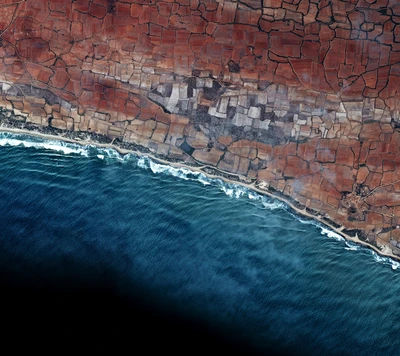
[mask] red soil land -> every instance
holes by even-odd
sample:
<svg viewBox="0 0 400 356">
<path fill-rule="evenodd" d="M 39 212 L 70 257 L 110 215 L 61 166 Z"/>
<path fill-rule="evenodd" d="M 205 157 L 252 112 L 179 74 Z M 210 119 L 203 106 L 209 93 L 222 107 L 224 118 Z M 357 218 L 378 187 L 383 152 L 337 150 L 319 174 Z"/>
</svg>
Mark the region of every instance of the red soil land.
<svg viewBox="0 0 400 356">
<path fill-rule="evenodd" d="M 348 233 L 357 233 L 361 239 L 400 256 L 400 3 L 396 0 L 204 0 L 74 0 L 0 0 L 0 106 L 12 111 L 21 122 L 73 131 L 94 132 L 119 141 L 131 142 L 146 147 L 155 154 L 188 163 L 200 162 L 254 181 L 260 186 L 291 198 L 301 206 L 343 226 Z"/>
</svg>

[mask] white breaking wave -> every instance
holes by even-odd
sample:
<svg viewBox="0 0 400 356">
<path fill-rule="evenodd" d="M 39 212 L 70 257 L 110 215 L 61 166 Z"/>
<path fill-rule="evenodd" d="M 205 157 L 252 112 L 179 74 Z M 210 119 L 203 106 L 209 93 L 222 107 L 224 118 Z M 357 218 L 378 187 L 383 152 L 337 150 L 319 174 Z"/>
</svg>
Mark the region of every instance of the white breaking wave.
<svg viewBox="0 0 400 356">
<path fill-rule="evenodd" d="M 148 169 L 157 174 L 159 173 L 171 175 L 186 180 L 197 181 L 205 185 L 211 185 L 218 188 L 231 198 L 246 198 L 257 201 L 260 201 L 263 207 L 269 210 L 282 209 L 286 209 L 286 205 L 280 201 L 272 200 L 265 196 L 257 193 L 248 188 L 238 184 L 224 182 L 222 179 L 216 178 L 211 178 L 201 172 L 196 172 L 184 167 L 175 167 L 155 162 L 147 157 L 140 157 L 137 162 L 137 166 L 144 169 Z"/>
<path fill-rule="evenodd" d="M 345 241 L 344 237 L 337 233 L 324 227 L 320 226 L 319 226 L 321 229 L 321 234 L 324 235 L 329 236 L 327 237 L 332 238 L 338 241 Z"/>
<path fill-rule="evenodd" d="M 257 201 L 261 201 L 262 206 L 268 210 L 274 210 L 279 209 L 286 210 L 287 206 L 282 202 L 278 200 L 272 200 L 264 195 L 258 193 L 246 188 L 247 197 L 251 200 Z"/>
<path fill-rule="evenodd" d="M 353 243 L 349 241 L 345 240 L 345 243 L 347 247 L 344 248 L 347 250 L 352 251 L 356 251 L 361 249 L 361 247 L 360 246 Z"/>
<path fill-rule="evenodd" d="M 384 264 L 390 266 L 393 270 L 397 270 L 400 265 L 400 263 L 396 261 L 389 257 L 385 257 L 378 254 L 373 250 L 365 247 L 361 245 L 358 245 L 352 242 L 345 239 L 340 235 L 328 229 L 321 227 L 321 234 L 326 235 L 329 237 L 339 241 L 344 241 L 345 245 L 346 245 L 345 249 L 349 251 L 365 251 L 370 253 L 373 257 L 376 262 Z"/>
<path fill-rule="evenodd" d="M 134 161 L 138 167 L 151 170 L 154 174 L 166 174 L 186 180 L 197 181 L 205 185 L 212 185 L 218 188 L 231 198 L 248 198 L 256 201 L 260 201 L 263 207 L 269 210 L 282 209 L 286 209 L 286 205 L 279 201 L 274 201 L 263 195 L 257 193 L 241 185 L 232 183 L 227 183 L 218 178 L 211 178 L 201 172 L 197 172 L 184 167 L 175 167 L 164 164 L 157 163 L 148 157 L 143 156 L 139 157 L 134 154 L 121 155 L 117 150 L 108 147 L 103 148 L 93 145 L 82 145 L 61 141 L 45 140 L 32 136 L 4 132 L 0 134 L 0 146 L 10 146 L 33 147 L 39 149 L 46 149 L 64 153 L 65 154 L 77 154 L 88 157 L 90 152 L 94 151 L 97 158 L 102 160 L 107 159 L 115 159 L 119 161 Z"/>
<path fill-rule="evenodd" d="M 44 149 L 51 150 L 64 153 L 65 154 L 77 154 L 87 156 L 88 152 L 87 147 L 77 145 L 61 141 L 54 141 L 50 140 L 44 141 L 32 141 L 25 139 L 13 138 L 18 136 L 16 135 L 11 135 L 7 133 L 0 133 L 0 146 L 19 146 L 29 148 L 31 147 L 39 149 Z"/>
<path fill-rule="evenodd" d="M 400 263 L 396 261 L 389 257 L 385 257 L 380 255 L 373 250 L 364 246 L 356 244 L 352 242 L 347 240 L 340 235 L 328 229 L 321 227 L 321 232 L 322 234 L 339 241 L 344 241 L 345 245 L 346 245 L 345 249 L 349 251 L 365 251 L 370 253 L 373 257 L 376 262 L 384 264 L 390 266 L 393 270 L 397 270 L 400 265 Z"/>
<path fill-rule="evenodd" d="M 345 246 L 344 249 L 350 251 L 364 251 L 370 253 L 376 262 L 390 266 L 393 270 L 397 270 L 400 266 L 400 263 L 396 261 L 389 257 L 384 257 L 379 255 L 373 250 L 364 246 L 357 244 L 345 239 L 344 237 L 337 233 L 324 226 L 320 222 L 313 220 L 305 220 L 300 216 L 291 213 L 291 215 L 297 219 L 301 223 L 315 226 L 320 229 L 322 235 L 326 236 L 340 242 L 344 242 Z"/>
<path fill-rule="evenodd" d="M 238 187 L 227 185 L 222 185 L 220 188 L 225 194 L 233 198 L 239 198 L 246 195 L 247 192 L 244 190 L 246 189 L 239 186 Z"/>
<path fill-rule="evenodd" d="M 384 257 L 379 255 L 374 251 L 373 250 L 369 250 L 371 253 L 375 261 L 389 266 L 394 270 L 396 270 L 400 267 L 400 263 L 388 257 Z"/>
<path fill-rule="evenodd" d="M 121 154 L 116 150 L 112 148 L 108 147 L 104 148 L 96 146 L 93 146 L 97 148 L 95 149 L 98 151 L 104 156 L 107 158 L 114 160 L 116 160 L 115 159 L 119 161 L 126 162 L 132 159 L 132 158 L 136 158 L 137 156 L 133 154 L 127 154 L 123 155 Z"/>
<path fill-rule="evenodd" d="M 130 161 L 140 168 L 150 170 L 156 174 L 166 174 L 186 180 L 197 181 L 205 185 L 211 185 L 218 188 L 231 198 L 247 198 L 254 201 L 260 201 L 262 206 L 268 210 L 273 210 L 280 209 L 288 211 L 296 220 L 303 224 L 312 225 L 320 229 L 321 234 L 340 242 L 345 242 L 345 250 L 354 251 L 367 251 L 371 253 L 375 261 L 390 266 L 394 271 L 400 267 L 400 263 L 388 257 L 383 257 L 379 255 L 374 251 L 353 243 L 345 239 L 339 234 L 331 230 L 316 220 L 305 220 L 301 216 L 291 213 L 286 204 L 278 200 L 273 200 L 266 196 L 258 193 L 238 184 L 231 183 L 227 183 L 218 178 L 211 178 L 200 172 L 196 172 L 184 167 L 175 167 L 158 163 L 147 157 L 142 156 L 140 157 L 133 153 L 122 155 L 116 150 L 111 148 L 103 148 L 93 145 L 87 145 L 83 146 L 62 141 L 52 140 L 44 140 L 33 136 L 4 132 L 0 132 L 0 146 L 10 146 L 33 147 L 39 149 L 46 149 L 64 153 L 65 154 L 77 154 L 88 157 L 90 152 L 94 151 L 97 158 L 103 160 L 106 158 L 126 162 Z"/>
<path fill-rule="evenodd" d="M 155 162 L 147 157 L 140 157 L 137 162 L 137 166 L 144 169 L 150 169 L 153 173 L 158 174 L 160 173 L 170 175 L 181 179 L 188 180 L 195 180 L 200 182 L 204 185 L 210 185 L 211 183 L 209 178 L 204 174 L 200 172 L 195 172 L 183 167 L 176 167 L 160 164 Z"/>
</svg>

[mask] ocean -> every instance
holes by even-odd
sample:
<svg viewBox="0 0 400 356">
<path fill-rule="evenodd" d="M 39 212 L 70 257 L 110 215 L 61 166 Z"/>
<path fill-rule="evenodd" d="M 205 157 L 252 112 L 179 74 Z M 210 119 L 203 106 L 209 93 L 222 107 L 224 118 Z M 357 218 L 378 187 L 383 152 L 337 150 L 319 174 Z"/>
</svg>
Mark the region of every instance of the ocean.
<svg viewBox="0 0 400 356">
<path fill-rule="evenodd" d="M 348 242 L 320 224 L 297 215 L 281 202 L 260 195 L 245 188 L 181 168 L 175 168 L 132 154 L 122 156 L 113 150 L 46 140 L 34 136 L 0 133 L 0 266 L 15 283 L 34 286 L 39 284 L 73 286 L 78 283 L 88 287 L 106 283 L 112 286 L 113 293 L 129 298 L 139 292 L 148 297 L 161 309 L 179 310 L 179 314 L 226 332 L 232 339 L 237 338 L 260 350 L 267 350 L 271 345 L 283 351 L 295 350 L 297 354 L 313 354 L 392 355 L 399 353 L 400 309 L 400 269 L 397 262 L 379 256 L 371 250 Z"/>
</svg>

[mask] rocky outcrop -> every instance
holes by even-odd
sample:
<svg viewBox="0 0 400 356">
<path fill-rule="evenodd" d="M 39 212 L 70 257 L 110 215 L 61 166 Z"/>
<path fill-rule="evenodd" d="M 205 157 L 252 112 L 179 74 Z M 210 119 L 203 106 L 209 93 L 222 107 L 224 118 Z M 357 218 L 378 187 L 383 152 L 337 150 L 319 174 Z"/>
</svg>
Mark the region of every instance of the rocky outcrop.
<svg viewBox="0 0 400 356">
<path fill-rule="evenodd" d="M 259 187 L 290 197 L 301 206 L 343 226 L 348 233 L 400 255 L 400 5 L 397 0 L 242 0 L 173 1 L 139 0 L 84 0 L 24 1 L 2 0 L 0 4 L 0 70 L 1 106 L 13 111 L 16 118 L 29 125 L 48 126 L 63 130 L 89 132 L 105 136 L 112 140 L 140 145 L 158 155 L 188 163 L 200 162 L 253 181 Z"/>
</svg>

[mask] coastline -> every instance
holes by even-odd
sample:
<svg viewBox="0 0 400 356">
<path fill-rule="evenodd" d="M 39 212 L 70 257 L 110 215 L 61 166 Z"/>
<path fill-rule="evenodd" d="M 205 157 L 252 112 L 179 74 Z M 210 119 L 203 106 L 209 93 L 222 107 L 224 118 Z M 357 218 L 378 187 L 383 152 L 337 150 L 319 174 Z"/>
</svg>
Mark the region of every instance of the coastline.
<svg viewBox="0 0 400 356">
<path fill-rule="evenodd" d="M 243 180 L 240 176 L 227 172 L 222 171 L 212 166 L 201 164 L 200 163 L 196 166 L 189 165 L 184 163 L 171 161 L 157 157 L 150 152 L 144 152 L 138 149 L 129 149 L 121 147 L 113 143 L 105 143 L 97 142 L 89 138 L 82 140 L 75 139 L 61 135 L 45 133 L 39 131 L 22 128 L 17 128 L 4 126 L 0 126 L 0 132 L 6 132 L 39 137 L 48 140 L 56 140 L 76 144 L 83 146 L 90 145 L 96 146 L 102 148 L 110 148 L 115 150 L 122 155 L 130 154 L 134 154 L 138 156 L 148 157 L 158 163 L 178 168 L 185 168 L 203 174 L 212 179 L 218 178 L 227 183 L 240 185 L 246 188 L 284 203 L 297 214 L 316 221 L 325 226 L 343 238 L 354 243 L 371 249 L 379 255 L 383 257 L 387 257 L 397 262 L 400 262 L 400 257 L 382 250 L 375 246 L 358 238 L 358 235 L 352 236 L 344 232 L 344 226 L 337 227 L 327 221 L 317 213 L 314 214 L 306 210 L 306 206 L 302 209 L 296 206 L 295 202 L 286 197 L 258 187 L 254 181 L 250 183 Z M 234 177 L 238 180 L 231 179 L 226 177 Z M 34 128 L 40 130 L 39 126 Z M 214 174 L 209 172 L 216 172 Z"/>
</svg>

